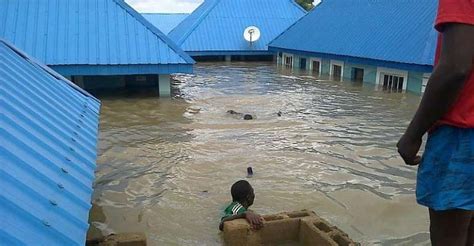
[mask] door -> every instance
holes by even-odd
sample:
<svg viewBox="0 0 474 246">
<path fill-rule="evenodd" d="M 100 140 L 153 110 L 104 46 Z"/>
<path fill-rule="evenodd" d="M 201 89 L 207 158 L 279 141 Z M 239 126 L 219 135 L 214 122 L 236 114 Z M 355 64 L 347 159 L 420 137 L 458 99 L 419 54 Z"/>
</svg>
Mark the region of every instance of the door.
<svg viewBox="0 0 474 246">
<path fill-rule="evenodd" d="M 359 82 L 363 82 L 364 76 L 364 70 L 359 68 L 352 68 L 351 75 L 352 73 L 352 81 Z"/>
<path fill-rule="evenodd" d="M 302 70 L 306 70 L 306 66 L 307 60 L 306 58 L 301 58 L 300 61 L 300 69 Z"/>
<path fill-rule="evenodd" d="M 319 75 L 320 73 L 320 62 L 318 61 L 312 61 L 312 68 L 313 74 Z"/>
<path fill-rule="evenodd" d="M 341 81 L 342 79 L 342 66 L 337 65 L 333 65 L 333 70 L 332 68 L 333 74 L 333 80 L 336 81 Z"/>
<path fill-rule="evenodd" d="M 293 65 L 293 57 L 291 56 L 286 56 L 285 59 L 285 66 L 289 68 L 291 68 Z"/>
</svg>

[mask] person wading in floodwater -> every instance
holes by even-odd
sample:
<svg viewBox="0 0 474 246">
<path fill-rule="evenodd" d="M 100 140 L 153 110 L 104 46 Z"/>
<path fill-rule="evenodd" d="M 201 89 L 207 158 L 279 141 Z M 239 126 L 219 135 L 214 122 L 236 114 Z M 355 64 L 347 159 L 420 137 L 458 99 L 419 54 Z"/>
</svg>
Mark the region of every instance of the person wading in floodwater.
<svg viewBox="0 0 474 246">
<path fill-rule="evenodd" d="M 474 0 L 439 0 L 439 7 L 435 27 L 440 32 L 435 69 L 430 79 L 418 110 L 406 131 L 397 144 L 398 151 L 407 165 L 420 165 L 418 169 L 416 195 L 418 203 L 429 208 L 430 222 L 430 237 L 433 245 L 444 245 L 457 246 L 474 245 L 474 67 Z M 417 154 L 422 143 L 422 137 L 427 131 L 429 135 L 422 159 Z"/>
</svg>

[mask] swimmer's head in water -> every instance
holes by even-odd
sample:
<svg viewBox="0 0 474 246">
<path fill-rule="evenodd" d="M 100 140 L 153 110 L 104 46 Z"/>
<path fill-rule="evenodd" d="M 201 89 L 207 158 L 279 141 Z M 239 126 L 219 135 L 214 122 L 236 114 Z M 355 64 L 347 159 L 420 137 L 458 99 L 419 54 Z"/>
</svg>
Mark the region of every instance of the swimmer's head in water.
<svg viewBox="0 0 474 246">
<path fill-rule="evenodd" d="M 243 206 L 247 208 L 249 207 L 253 204 L 255 196 L 254 191 L 251 185 L 246 181 L 244 180 L 240 180 L 238 181 L 232 185 L 231 189 L 231 193 L 233 200 L 233 201 L 238 202 Z"/>
<path fill-rule="evenodd" d="M 253 116 L 249 114 L 245 114 L 244 116 L 244 120 L 252 120 L 253 118 Z"/>
</svg>

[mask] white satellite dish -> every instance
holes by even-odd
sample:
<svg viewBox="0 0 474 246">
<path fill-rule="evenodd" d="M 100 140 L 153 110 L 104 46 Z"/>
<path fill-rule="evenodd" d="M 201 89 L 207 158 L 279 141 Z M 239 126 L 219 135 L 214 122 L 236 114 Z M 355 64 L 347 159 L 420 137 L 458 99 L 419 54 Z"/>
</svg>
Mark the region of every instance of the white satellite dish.
<svg viewBox="0 0 474 246">
<path fill-rule="evenodd" d="M 258 27 L 254 26 L 249 26 L 244 30 L 244 34 L 243 35 L 245 40 L 251 43 L 254 42 L 258 41 L 261 35 L 261 33 Z"/>
</svg>

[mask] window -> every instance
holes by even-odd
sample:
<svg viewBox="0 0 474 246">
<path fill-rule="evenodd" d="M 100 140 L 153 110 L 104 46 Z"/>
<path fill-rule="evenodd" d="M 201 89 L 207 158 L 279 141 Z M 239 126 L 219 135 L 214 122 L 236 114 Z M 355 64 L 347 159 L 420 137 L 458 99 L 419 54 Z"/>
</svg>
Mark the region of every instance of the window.
<svg viewBox="0 0 474 246">
<path fill-rule="evenodd" d="M 377 87 L 389 92 L 402 92 L 407 89 L 408 79 L 408 71 L 388 68 L 379 67 L 377 68 L 376 83 Z"/>
<path fill-rule="evenodd" d="M 300 69 L 302 70 L 306 70 L 306 66 L 307 60 L 306 58 L 301 58 L 300 61 Z"/>
<path fill-rule="evenodd" d="M 310 66 L 311 64 L 311 67 L 313 74 L 318 75 L 320 75 L 321 65 L 321 60 L 312 60 Z"/>
<path fill-rule="evenodd" d="M 339 61 L 331 60 L 330 64 L 330 75 L 331 75 L 333 80 L 336 81 L 342 81 L 344 74 L 343 76 L 344 71 L 343 67 L 344 63 L 341 61 Z"/>
<path fill-rule="evenodd" d="M 341 81 L 342 79 L 342 67 L 338 65 L 332 65 L 332 76 L 335 81 Z"/>
<path fill-rule="evenodd" d="M 284 65 L 289 68 L 293 67 L 293 57 L 291 56 L 284 56 L 285 60 L 284 58 Z"/>
<path fill-rule="evenodd" d="M 399 76 L 395 75 L 383 74 L 383 82 L 382 86 L 383 90 L 393 92 L 402 92 L 404 87 L 404 77 Z"/>
<path fill-rule="evenodd" d="M 363 82 L 364 78 L 364 69 L 358 68 L 352 68 L 351 71 L 351 80 L 355 82 Z"/>
</svg>

